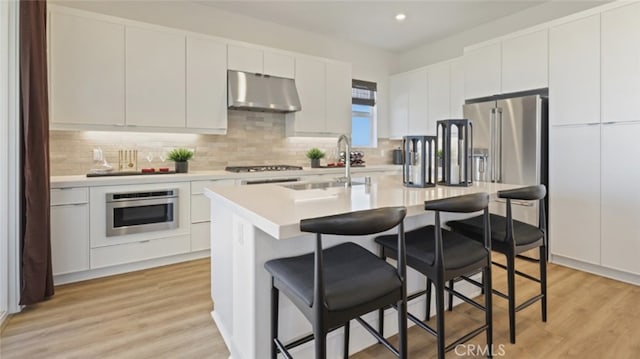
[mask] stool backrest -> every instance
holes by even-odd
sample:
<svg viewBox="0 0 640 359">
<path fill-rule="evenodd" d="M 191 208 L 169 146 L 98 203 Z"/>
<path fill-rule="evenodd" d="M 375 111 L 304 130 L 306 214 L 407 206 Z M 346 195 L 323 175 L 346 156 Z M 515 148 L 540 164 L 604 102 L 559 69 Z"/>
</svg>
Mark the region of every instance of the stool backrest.
<svg viewBox="0 0 640 359">
<path fill-rule="evenodd" d="M 440 212 L 467 213 L 476 212 L 482 210 L 484 218 L 484 245 L 490 254 L 491 249 L 489 213 L 488 206 L 490 197 L 488 193 L 481 192 L 437 200 L 425 201 L 425 210 L 430 210 L 435 211 L 435 218 L 434 235 L 435 239 L 434 258 L 434 263 L 438 276 L 442 276 L 444 271 L 443 237 L 441 227 Z"/>
<path fill-rule="evenodd" d="M 543 185 L 535 185 L 508 190 L 498 191 L 498 197 L 507 199 L 526 200 L 539 200 L 543 199 L 546 195 L 546 187 Z"/>
</svg>

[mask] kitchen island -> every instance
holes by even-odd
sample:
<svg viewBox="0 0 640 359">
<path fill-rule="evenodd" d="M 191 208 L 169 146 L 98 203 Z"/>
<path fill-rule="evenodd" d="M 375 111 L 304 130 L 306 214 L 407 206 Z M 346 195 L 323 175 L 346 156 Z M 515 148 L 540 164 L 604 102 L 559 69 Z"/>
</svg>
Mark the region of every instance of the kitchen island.
<svg viewBox="0 0 640 359">
<path fill-rule="evenodd" d="M 271 259 L 313 252 L 314 235 L 298 231 L 300 219 L 389 206 L 407 206 L 406 230 L 433 223 L 433 214 L 424 211 L 424 201 L 478 192 L 489 192 L 494 198 L 497 191 L 518 187 L 514 185 L 487 183 L 475 183 L 469 187 L 456 187 L 408 188 L 403 186 L 401 176 L 383 176 L 372 179 L 370 184 L 365 184 L 365 178 L 353 178 L 355 184 L 350 188 L 334 183 L 317 183 L 273 184 L 209 188 L 204 191 L 211 204 L 211 292 L 214 305 L 212 315 L 233 359 L 258 359 L 268 357 L 270 348 L 270 277 L 262 264 Z M 311 327 L 302 315 L 285 296 L 281 296 L 279 336 L 284 343 L 311 333 Z M 351 330 L 350 352 L 354 353 L 376 343 L 359 324 L 353 322 Z M 340 329 L 327 335 L 327 357 L 341 357 L 343 336 Z M 408 269 L 408 294 L 425 288 L 424 277 Z M 397 327 L 395 312 L 388 309 L 385 320 L 385 336 L 392 335 Z M 308 343 L 291 351 L 296 358 L 313 358 L 313 344 Z M 425 316 L 423 299 L 410 302 L 409 310 L 419 317 Z M 332 246 L 353 238 L 326 236 L 324 246 Z M 373 238 L 362 237 L 358 243 L 377 254 Z M 362 317 L 376 327 L 377 313 L 371 313 Z M 478 289 L 459 285 L 461 291 L 473 294 Z"/>
</svg>

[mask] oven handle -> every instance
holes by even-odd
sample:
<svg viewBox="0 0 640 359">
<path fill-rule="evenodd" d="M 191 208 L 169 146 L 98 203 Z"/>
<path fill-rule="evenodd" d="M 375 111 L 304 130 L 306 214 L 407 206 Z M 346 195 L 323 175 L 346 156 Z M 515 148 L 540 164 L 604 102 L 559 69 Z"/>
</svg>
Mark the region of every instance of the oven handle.
<svg viewBox="0 0 640 359">
<path fill-rule="evenodd" d="M 164 198 L 144 199 L 121 201 L 107 202 L 106 204 L 108 210 L 111 209 L 127 207 L 140 207 L 154 205 L 171 204 L 178 205 L 178 197 L 167 197 L 169 198 Z"/>
</svg>

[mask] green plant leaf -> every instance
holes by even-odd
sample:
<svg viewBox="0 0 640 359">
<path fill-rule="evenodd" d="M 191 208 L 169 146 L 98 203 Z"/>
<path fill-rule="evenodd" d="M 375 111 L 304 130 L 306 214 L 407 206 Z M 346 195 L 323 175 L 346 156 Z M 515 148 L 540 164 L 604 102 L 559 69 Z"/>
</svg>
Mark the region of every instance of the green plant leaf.
<svg viewBox="0 0 640 359">
<path fill-rule="evenodd" d="M 173 150 L 167 154 L 167 159 L 177 162 L 182 162 L 190 160 L 193 156 L 193 151 L 183 148 L 178 148 Z"/>
</svg>

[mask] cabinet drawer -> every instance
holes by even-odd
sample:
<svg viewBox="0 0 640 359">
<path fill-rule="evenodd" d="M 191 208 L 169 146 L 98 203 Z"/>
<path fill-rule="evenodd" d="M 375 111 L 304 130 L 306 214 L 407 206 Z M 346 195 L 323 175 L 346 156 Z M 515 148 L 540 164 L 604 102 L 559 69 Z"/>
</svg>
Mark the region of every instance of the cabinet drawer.
<svg viewBox="0 0 640 359">
<path fill-rule="evenodd" d="M 73 204 L 82 203 L 88 203 L 88 188 L 84 187 L 79 188 L 55 188 L 50 190 L 50 203 L 52 206 L 57 205 Z"/>
<path fill-rule="evenodd" d="M 204 222 L 205 221 L 210 221 L 210 202 L 208 198 L 203 194 L 191 195 L 191 219 L 192 223 Z"/>
<path fill-rule="evenodd" d="M 190 252 L 190 235 L 185 235 L 144 241 L 96 248 L 91 249 L 91 269 L 141 261 L 156 258 Z"/>
<path fill-rule="evenodd" d="M 228 186 L 235 185 L 236 180 L 232 179 L 224 179 L 220 180 L 198 181 L 191 181 L 191 194 L 193 195 L 200 194 L 204 193 L 204 188 L 208 187 L 217 186 Z"/>
<path fill-rule="evenodd" d="M 210 249 L 210 222 L 204 222 L 200 223 L 192 224 L 191 229 L 191 252 Z"/>
</svg>

